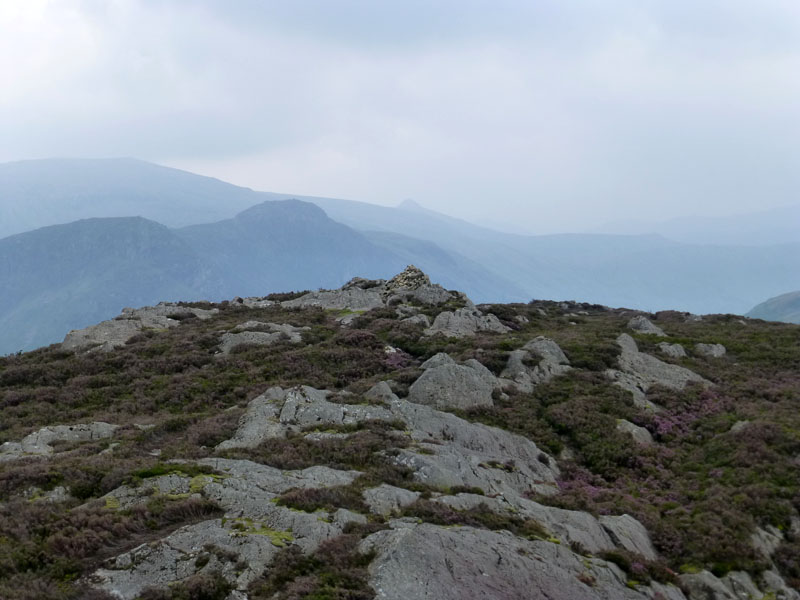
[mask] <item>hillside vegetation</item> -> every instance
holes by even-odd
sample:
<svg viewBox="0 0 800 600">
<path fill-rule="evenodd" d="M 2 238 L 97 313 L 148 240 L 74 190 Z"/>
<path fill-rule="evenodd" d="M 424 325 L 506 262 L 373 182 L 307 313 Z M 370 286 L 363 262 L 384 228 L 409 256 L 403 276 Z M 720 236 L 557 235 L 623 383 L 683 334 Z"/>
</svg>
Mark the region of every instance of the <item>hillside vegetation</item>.
<svg viewBox="0 0 800 600">
<path fill-rule="evenodd" d="M 666 336 L 629 328 L 634 311 L 587 304 L 542 301 L 472 307 L 463 295 L 451 294 L 446 301 L 424 302 L 420 293 L 393 300 L 387 283 L 359 280 L 349 289 L 363 295 L 377 288 L 388 300 L 373 308 L 327 307 L 341 296 L 285 294 L 268 298 L 177 306 L 170 328 L 146 328 L 109 351 L 67 350 L 56 345 L 0 359 L 0 493 L 0 597 L 27 599 L 109 598 L 115 588 L 125 598 L 372 598 L 389 559 L 387 547 L 394 535 L 456 536 L 456 548 L 471 548 L 466 536 L 509 547 L 520 561 L 532 552 L 553 569 L 572 560 L 578 570 L 568 578 L 586 598 L 602 597 L 613 584 L 620 598 L 726 598 L 700 595 L 699 577 L 708 570 L 723 586 L 745 571 L 764 594 L 789 598 L 800 585 L 800 327 L 723 315 L 697 317 L 669 311 L 647 316 Z M 462 432 L 493 432 L 474 423 L 511 432 L 531 458 L 485 459 L 479 466 L 490 474 L 442 486 L 436 478 Z M 630 334 L 641 352 L 701 376 L 681 389 L 652 382 L 631 394 L 614 374 L 624 372 L 620 334 Z M 593 549 L 594 538 L 573 537 L 561 520 L 628 514 L 643 524 L 655 553 L 617 540 L 605 550 Z M 490 380 L 487 397 L 470 405 L 417 405 L 422 380 L 442 367 Z M 136 570 L 172 563 L 166 550 L 191 533 L 196 550 L 184 550 L 193 567 L 137 588 Z M 45 442 L 42 432 L 29 450 L 13 445 L 47 426 L 104 423 L 119 426 L 109 433 Z M 265 479 L 252 489 L 268 495 L 269 516 L 257 517 L 238 495 L 261 468 Z M 437 330 L 445 312 L 483 324 L 467 334 Z M 567 358 L 560 369 L 533 345 L 555 342 Z M 221 339 L 237 330 L 263 334 L 249 337 L 221 353 Z M 523 386 L 508 369 L 518 357 L 534 382 Z M 375 490 L 394 490 L 391 510 L 375 509 Z M 268 323 L 287 324 L 300 336 L 266 334 Z M 435 418 L 449 424 L 423 438 L 416 431 Z M 659 344 L 680 344 L 687 356 L 669 356 Z M 727 352 L 715 354 L 696 344 L 721 344 Z M 217 309 L 209 318 L 197 318 L 193 309 Z M 291 401 L 308 411 L 284 415 Z M 417 597 L 411 589 L 379 597 Z M 344 405 L 344 418 L 334 423 L 329 415 Z M 266 423 L 281 434 L 252 430 Z M 296 385 L 329 391 L 325 398 Z M 475 451 L 475 440 L 457 448 Z M 431 416 L 414 420 L 423 407 Z M 786 587 L 775 588 L 778 572 Z"/>
</svg>

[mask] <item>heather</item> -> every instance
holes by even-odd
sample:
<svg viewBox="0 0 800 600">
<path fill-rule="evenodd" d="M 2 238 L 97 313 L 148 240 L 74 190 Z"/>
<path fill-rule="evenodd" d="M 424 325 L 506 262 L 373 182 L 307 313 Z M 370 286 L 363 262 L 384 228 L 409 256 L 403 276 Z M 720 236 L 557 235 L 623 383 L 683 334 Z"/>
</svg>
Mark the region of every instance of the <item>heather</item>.
<svg viewBox="0 0 800 600">
<path fill-rule="evenodd" d="M 176 472 L 189 477 L 211 473 L 209 468 L 168 462 L 213 457 L 245 459 L 287 471 L 319 465 L 361 472 L 351 485 L 287 490 L 276 499 L 277 505 L 308 512 L 345 508 L 366 513 L 362 491 L 383 483 L 424 493 L 403 515 L 435 524 L 510 531 L 528 539 L 547 537 L 535 521 L 496 515 L 484 507 L 459 512 L 431 500 L 438 494 L 483 491 L 471 488 L 438 489 L 416 481 L 413 471 L 392 461 L 399 448 L 424 453 L 404 432 L 403 422 L 371 421 L 299 431 L 246 448 L 217 452 L 214 447 L 232 436 L 248 402 L 272 386 L 307 385 L 336 392 L 329 401 L 350 404 L 381 404 L 363 396 L 374 383 L 386 379 L 401 398 L 421 373 L 421 363 L 441 351 L 457 360 L 476 359 L 500 376 L 511 352 L 540 334 L 558 342 L 574 369 L 525 393 L 509 389 L 494 394 L 494 407 L 459 411 L 459 416 L 521 434 L 558 460 L 562 472 L 556 496 L 532 496 L 541 503 L 603 515 L 630 514 L 645 525 L 665 563 L 644 563 L 637 556 L 609 555 L 634 581 L 671 580 L 674 572 L 745 570 L 757 574 L 768 566 L 750 542 L 758 527 L 773 526 L 787 534 L 773 561 L 790 584 L 800 588 L 800 538 L 791 529 L 800 508 L 800 327 L 720 315 L 689 321 L 683 313 L 664 312 L 651 318 L 690 353 L 686 358 L 665 358 L 656 345 L 664 339 L 632 332 L 640 350 L 695 371 L 715 385 L 691 385 L 680 391 L 653 387 L 646 397 L 661 408 L 655 412 L 636 406 L 630 393 L 611 383 L 604 372 L 617 366 L 619 348 L 615 341 L 634 312 L 588 304 L 535 301 L 528 304 L 483 306 L 511 330 L 504 334 L 478 332 L 473 338 L 424 337 L 422 325 L 402 322 L 391 306 L 359 314 L 348 329 L 337 322 L 347 311 L 248 307 L 235 302 L 212 305 L 221 311 L 211 319 L 184 318 L 174 329 L 146 331 L 109 353 L 68 353 L 54 346 L 0 359 L 0 442 L 15 441 L 47 424 L 104 421 L 121 425 L 112 439 L 59 444 L 55 455 L 0 463 L 0 597 L 14 597 L 6 590 L 25 589 L 30 598 L 92 598 L 80 579 L 109 557 L 187 523 L 216 514 L 216 507 L 198 499 L 154 497 L 144 506 L 117 512 L 98 499 L 121 485 L 142 485 L 147 479 Z M 386 519 L 372 515 L 368 526 L 331 541 L 307 555 L 290 546 L 251 589 L 251 597 L 367 598 L 366 570 L 370 557 L 357 552 L 357 543 Z M 307 326 L 302 343 L 239 347 L 227 356 L 217 353 L 220 335 L 247 320 Z M 216 598 L 228 593 L 224 578 L 205 573 L 168 590 L 153 588 L 142 597 L 154 599 Z M 644 447 L 616 426 L 621 418 L 648 429 L 655 443 Z M 696 342 L 724 344 L 727 355 L 713 360 L 691 352 Z M 67 501 L 42 499 L 62 485 L 71 491 Z"/>
</svg>

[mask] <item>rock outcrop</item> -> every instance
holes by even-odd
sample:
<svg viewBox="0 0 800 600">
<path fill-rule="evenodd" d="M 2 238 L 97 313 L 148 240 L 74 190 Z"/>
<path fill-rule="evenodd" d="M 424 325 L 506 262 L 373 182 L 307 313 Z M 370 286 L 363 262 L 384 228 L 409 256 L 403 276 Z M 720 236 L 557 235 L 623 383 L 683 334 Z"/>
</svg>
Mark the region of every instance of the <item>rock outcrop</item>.
<svg viewBox="0 0 800 600">
<path fill-rule="evenodd" d="M 444 336 L 457 338 L 474 336 L 477 332 L 485 332 L 504 333 L 510 331 L 510 328 L 502 324 L 496 316 L 491 314 L 485 314 L 473 306 L 469 306 L 452 311 L 445 311 L 438 314 L 431 325 L 424 333 L 430 336 L 440 334 Z"/>
<path fill-rule="evenodd" d="M 95 423 L 68 425 L 58 425 L 45 427 L 28 435 L 19 442 L 6 442 L 0 446 L 0 462 L 12 460 L 28 456 L 46 456 L 54 453 L 52 444 L 60 442 L 82 442 L 103 439 L 111 437 L 119 426 L 103 422 L 93 422 Z"/>
<path fill-rule="evenodd" d="M 450 600 L 501 598 L 508 599 L 547 598 L 551 600 L 641 600 L 654 597 L 657 592 L 666 600 L 681 600 L 685 598 L 678 588 L 655 584 L 635 589 L 626 586 L 626 577 L 616 565 L 596 558 L 589 558 L 576 554 L 565 545 L 516 537 L 506 531 L 488 531 L 469 527 L 447 528 L 425 523 L 420 524 L 400 520 L 391 522 L 391 529 L 374 533 L 362 542 L 362 551 L 377 553 L 369 567 L 370 582 L 376 593 L 376 598 L 390 600 L 421 600 L 425 599 Z"/>
<path fill-rule="evenodd" d="M 236 326 L 231 332 L 224 333 L 220 341 L 220 353 L 228 354 L 237 347 L 245 345 L 272 345 L 282 340 L 292 343 L 300 343 L 302 339 L 301 332 L 310 328 L 306 327 L 295 327 L 289 324 L 280 324 L 255 321 L 249 321 Z"/>
<path fill-rule="evenodd" d="M 336 425 L 352 425 L 367 421 L 403 422 L 413 446 L 395 450 L 393 461 L 411 469 L 416 480 L 443 489 L 461 486 L 481 488 L 485 493 L 506 494 L 519 497 L 529 493 L 551 494 L 556 492 L 555 481 L 559 471 L 555 461 L 526 438 L 492 427 L 466 421 L 454 415 L 400 399 L 395 395 L 387 396 L 387 406 L 333 403 L 327 400 L 331 392 L 305 387 L 290 389 L 272 388 L 251 402 L 233 437 L 217 446 L 221 450 L 242 447 L 253 447 L 270 438 L 286 436 L 290 432 L 312 434 L 307 432 L 310 427 L 324 428 Z"/>
<path fill-rule="evenodd" d="M 607 370 L 606 374 L 608 378 L 621 387 L 631 392 L 637 405 L 652 408 L 656 408 L 646 400 L 646 392 L 652 385 L 659 385 L 676 390 L 682 390 L 688 383 L 696 383 L 710 386 L 710 382 L 687 368 L 663 362 L 655 357 L 639 351 L 635 341 L 627 334 L 621 334 L 616 340 L 622 351 L 619 357 L 619 370 Z"/>
<path fill-rule="evenodd" d="M 637 443 L 644 445 L 650 445 L 654 442 L 652 436 L 646 428 L 638 426 L 624 419 L 618 419 L 616 427 L 618 431 L 629 433 Z"/>
<path fill-rule="evenodd" d="M 161 303 L 154 307 L 145 307 L 137 309 L 129 308 L 124 308 L 121 314 L 114 319 L 105 321 L 83 329 L 70 331 L 65 337 L 60 347 L 66 350 L 85 351 L 109 351 L 126 343 L 130 338 L 147 329 L 164 329 L 177 326 L 183 320 L 187 318 L 208 319 L 219 311 L 215 309 L 209 310 L 184 306 L 173 303 Z"/>
<path fill-rule="evenodd" d="M 456 408 L 463 409 L 493 405 L 492 394 L 499 382 L 488 369 L 475 359 L 468 360 L 461 366 L 446 354 L 440 353 L 423 363 L 424 373 L 410 386 L 408 400 L 415 403 L 428 405 L 440 409 Z"/>
<path fill-rule="evenodd" d="M 672 344 L 667 342 L 660 342 L 657 346 L 661 353 L 672 358 L 681 358 L 687 356 L 686 352 L 682 345 L 677 343 Z"/>
<path fill-rule="evenodd" d="M 699 355 L 708 358 L 719 358 L 725 355 L 727 351 L 724 345 L 720 344 L 697 343 L 694 347 L 694 352 Z"/>
<path fill-rule="evenodd" d="M 666 337 L 666 333 L 662 329 L 655 325 L 648 319 L 641 314 L 630 319 L 627 324 L 628 328 L 639 333 L 653 335 L 661 337 Z"/>
<path fill-rule="evenodd" d="M 525 344 L 520 350 L 515 350 L 510 353 L 506 366 L 500 376 L 502 385 L 511 386 L 524 393 L 530 393 L 536 385 L 549 381 L 553 378 L 563 374 L 570 370 L 569 360 L 558 345 L 552 339 L 540 336 Z M 534 366 L 528 366 L 535 356 L 540 361 Z"/>
<path fill-rule="evenodd" d="M 468 303 L 466 296 L 459 292 L 451 292 L 436 284 L 432 284 L 427 276 L 411 264 L 401 273 L 389 280 L 369 280 L 361 278 L 354 278 L 339 289 L 311 292 L 293 300 L 282 302 L 282 306 L 291 308 L 304 307 L 319 307 L 327 309 L 357 311 L 367 311 L 384 306 L 415 302 L 426 305 L 440 305 L 452 300 Z"/>
</svg>

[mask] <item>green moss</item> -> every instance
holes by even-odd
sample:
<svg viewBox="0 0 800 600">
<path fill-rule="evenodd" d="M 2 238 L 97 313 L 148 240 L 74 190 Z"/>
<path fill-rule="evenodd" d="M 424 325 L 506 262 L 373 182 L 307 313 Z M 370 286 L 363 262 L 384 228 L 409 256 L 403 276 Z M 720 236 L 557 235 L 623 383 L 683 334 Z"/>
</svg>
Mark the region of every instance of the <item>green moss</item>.
<svg viewBox="0 0 800 600">
<path fill-rule="evenodd" d="M 264 522 L 255 520 L 248 518 L 237 518 L 232 520 L 233 524 L 231 527 L 233 536 L 259 535 L 268 537 L 273 545 L 277 547 L 284 547 L 295 540 L 290 531 L 284 531 L 274 530 L 268 527 Z"/>
</svg>

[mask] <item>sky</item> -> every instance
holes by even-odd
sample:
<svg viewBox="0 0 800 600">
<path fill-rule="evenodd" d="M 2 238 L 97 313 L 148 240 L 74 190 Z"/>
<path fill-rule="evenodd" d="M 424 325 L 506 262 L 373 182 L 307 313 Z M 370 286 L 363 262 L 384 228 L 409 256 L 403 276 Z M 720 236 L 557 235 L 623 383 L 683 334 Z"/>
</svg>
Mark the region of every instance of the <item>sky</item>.
<svg viewBox="0 0 800 600">
<path fill-rule="evenodd" d="M 409 198 L 429 208 L 484 224 L 535 233 L 589 230 L 611 220 L 659 221 L 678 216 L 735 214 L 800 203 L 800 2 L 793 0 L 235 0 L 0 0 L 0 162 L 51 157 L 135 157 L 208 175 L 260 190 L 346 198 L 393 206 Z"/>
</svg>

